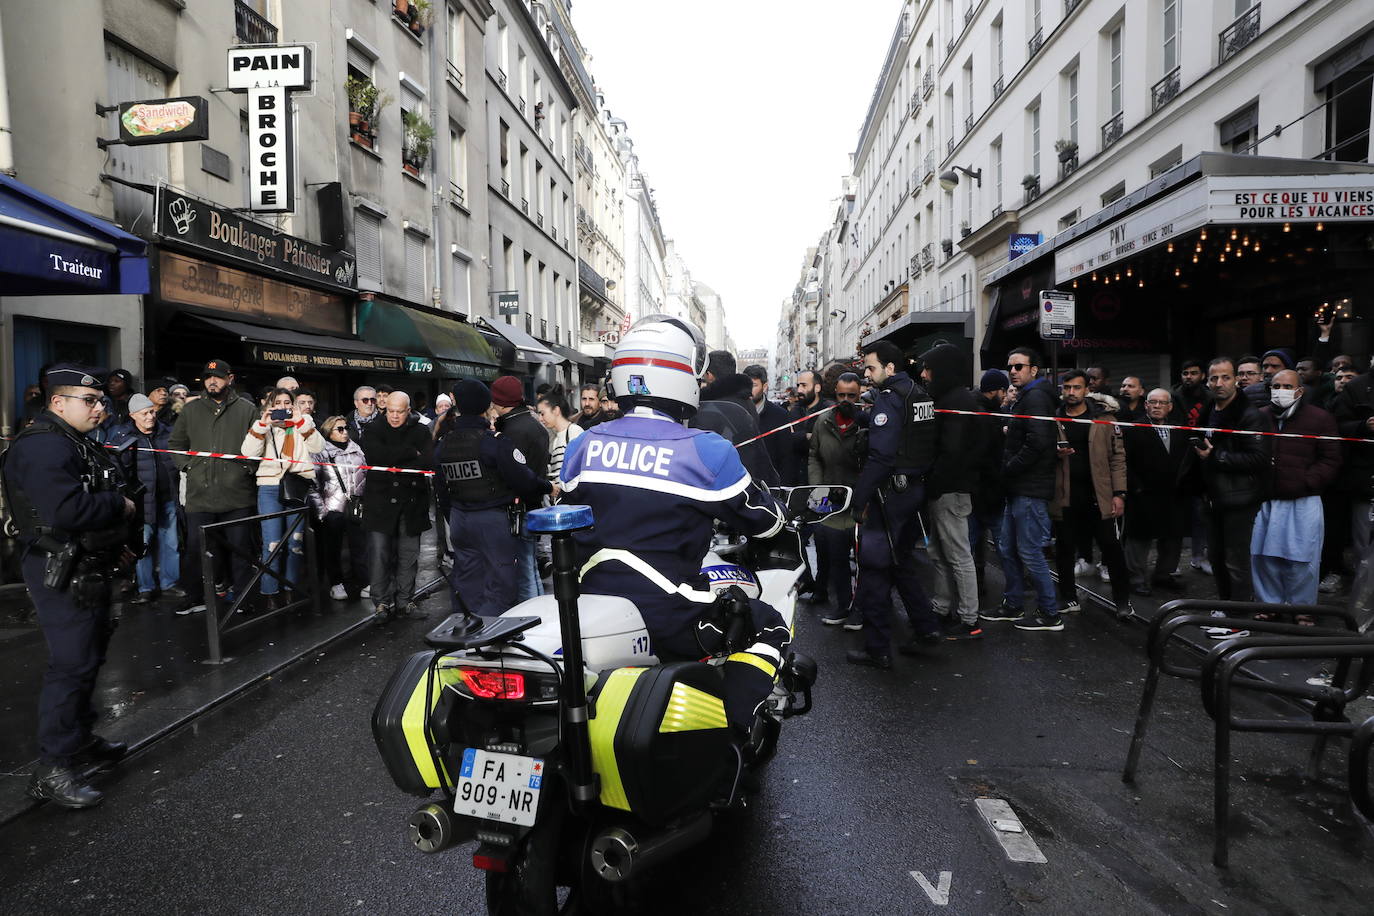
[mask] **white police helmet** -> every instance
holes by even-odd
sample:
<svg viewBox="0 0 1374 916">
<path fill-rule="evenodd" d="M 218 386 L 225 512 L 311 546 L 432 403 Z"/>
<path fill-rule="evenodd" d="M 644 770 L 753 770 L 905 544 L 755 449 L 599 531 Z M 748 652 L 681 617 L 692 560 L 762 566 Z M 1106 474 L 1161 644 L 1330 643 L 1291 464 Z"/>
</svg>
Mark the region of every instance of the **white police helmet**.
<svg viewBox="0 0 1374 916">
<path fill-rule="evenodd" d="M 610 378 L 610 393 L 622 411 L 637 406 L 646 406 L 663 412 L 680 420 L 687 420 L 696 414 L 699 403 L 699 379 L 705 374 L 708 352 L 703 333 L 691 321 L 659 314 L 647 316 L 634 324 L 621 338 L 613 359 Z"/>
</svg>

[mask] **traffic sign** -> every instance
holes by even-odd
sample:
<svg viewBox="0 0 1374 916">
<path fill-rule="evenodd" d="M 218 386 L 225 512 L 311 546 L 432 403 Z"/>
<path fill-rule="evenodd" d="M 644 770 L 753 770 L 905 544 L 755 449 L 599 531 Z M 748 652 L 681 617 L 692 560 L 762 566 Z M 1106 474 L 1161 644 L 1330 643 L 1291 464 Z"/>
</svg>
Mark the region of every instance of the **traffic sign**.
<svg viewBox="0 0 1374 916">
<path fill-rule="evenodd" d="M 1040 337 L 1045 340 L 1064 340 L 1073 339 L 1075 335 L 1075 297 L 1072 292 L 1056 290 L 1040 290 L 1039 295 L 1039 317 Z"/>
</svg>

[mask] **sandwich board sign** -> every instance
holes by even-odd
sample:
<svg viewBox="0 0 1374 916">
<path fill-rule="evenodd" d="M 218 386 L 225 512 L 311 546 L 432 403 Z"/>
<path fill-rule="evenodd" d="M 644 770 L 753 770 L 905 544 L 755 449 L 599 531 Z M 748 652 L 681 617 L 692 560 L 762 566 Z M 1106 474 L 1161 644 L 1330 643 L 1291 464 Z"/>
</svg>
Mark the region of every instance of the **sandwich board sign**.
<svg viewBox="0 0 1374 916">
<path fill-rule="evenodd" d="M 304 45 L 239 47 L 228 49 L 228 89 L 248 94 L 250 210 L 262 212 L 294 212 L 294 126 L 290 105 L 292 92 L 310 89 L 313 81 L 310 47 Z"/>
</svg>

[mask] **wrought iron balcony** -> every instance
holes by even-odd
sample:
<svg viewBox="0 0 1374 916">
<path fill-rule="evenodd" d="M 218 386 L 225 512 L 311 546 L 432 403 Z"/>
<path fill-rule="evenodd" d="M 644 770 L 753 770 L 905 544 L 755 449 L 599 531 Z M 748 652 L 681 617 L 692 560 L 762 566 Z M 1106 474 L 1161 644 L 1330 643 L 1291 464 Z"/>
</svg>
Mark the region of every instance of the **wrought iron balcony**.
<svg viewBox="0 0 1374 916">
<path fill-rule="evenodd" d="M 990 219 L 994 219 L 999 216 L 1004 212 L 1001 204 L 1000 203 L 993 206 L 990 213 Z"/>
<path fill-rule="evenodd" d="M 946 142 L 946 154 L 952 153 L 956 142 L 955 138 L 951 136 Z"/>
<path fill-rule="evenodd" d="M 518 100 L 518 110 L 523 117 L 526 113 L 526 100 L 521 96 Z"/>
<path fill-rule="evenodd" d="M 1044 30 L 1042 28 L 1037 30 L 1028 42 L 1028 58 L 1033 58 L 1044 45 Z"/>
<path fill-rule="evenodd" d="M 461 206 L 466 206 L 465 193 L 464 189 L 455 182 L 450 181 L 450 197 L 451 201 Z"/>
<path fill-rule="evenodd" d="M 1219 35 L 1219 43 L 1218 64 L 1222 63 L 1239 53 L 1257 37 L 1261 31 L 1260 4 L 1257 3 L 1239 17 Z"/>
<path fill-rule="evenodd" d="M 1123 114 L 1119 112 L 1108 121 L 1102 125 L 1101 130 L 1102 147 L 1104 150 L 1119 140 L 1124 132 Z"/>
<path fill-rule="evenodd" d="M 1025 203 L 1028 204 L 1037 198 L 1041 195 L 1041 185 L 1039 176 L 1033 176 L 1034 181 L 1028 184 L 1023 181 L 1023 188 L 1025 191 Z"/>
<path fill-rule="evenodd" d="M 524 214 L 528 215 L 529 211 L 529 207 L 528 200 L 523 197 L 520 202 L 521 209 Z"/>
<path fill-rule="evenodd" d="M 925 155 L 923 167 L 923 181 L 932 177 L 935 173 L 936 165 L 935 153 L 932 151 Z"/>
<path fill-rule="evenodd" d="M 919 90 L 912 93 L 909 105 L 909 109 L 910 116 L 914 119 L 918 116 L 922 108 L 922 102 Z"/>
<path fill-rule="evenodd" d="M 1180 68 L 1176 67 L 1152 87 L 1152 111 L 1157 111 L 1166 105 L 1178 95 L 1181 87 Z"/>
<path fill-rule="evenodd" d="M 927 243 L 920 249 L 920 262 L 923 270 L 929 270 L 934 266 L 935 262 L 933 247 L 933 243 Z"/>
<path fill-rule="evenodd" d="M 992 86 L 992 96 L 995 101 L 1005 90 L 1005 76 L 999 76 Z"/>
<path fill-rule="evenodd" d="M 951 37 L 947 42 L 946 47 L 946 58 L 952 55 L 955 43 L 955 38 Z"/>
<path fill-rule="evenodd" d="M 917 255 L 913 255 L 910 260 L 910 275 L 913 277 L 919 276 L 922 270 L 919 254 Z"/>
<path fill-rule="evenodd" d="M 508 80 L 506 72 L 502 69 L 498 68 L 497 73 L 497 80 L 498 84 L 503 91 L 507 90 Z"/>
<path fill-rule="evenodd" d="M 538 227 L 542 229 L 544 225 L 544 217 L 542 213 L 536 214 L 536 223 Z"/>
<path fill-rule="evenodd" d="M 501 181 L 501 189 L 503 196 L 509 199 L 510 195 L 510 184 L 508 180 L 503 178 Z"/>
<path fill-rule="evenodd" d="M 1060 160 L 1060 174 L 1061 180 L 1067 178 L 1077 170 L 1080 162 L 1079 157 L 1076 153 L 1068 158 Z"/>
<path fill-rule="evenodd" d="M 964 27 L 967 28 L 973 19 L 975 10 L 974 6 L 971 2 L 970 6 L 965 9 L 963 17 Z"/>
<path fill-rule="evenodd" d="M 449 77 L 459 89 L 464 89 L 464 78 L 463 74 L 454 61 L 450 60 L 446 63 L 447 71 Z"/>
<path fill-rule="evenodd" d="M 973 113 L 969 113 L 964 120 L 964 131 L 965 135 L 971 133 L 975 122 L 975 116 Z"/>
<path fill-rule="evenodd" d="M 235 0 L 235 32 L 237 40 L 244 44 L 276 44 L 278 39 L 278 28 L 241 0 Z"/>
<path fill-rule="evenodd" d="M 1081 0 L 1065 0 L 1065 18 L 1072 14 L 1072 13 L 1081 2 Z"/>
<path fill-rule="evenodd" d="M 927 68 L 923 76 L 922 87 L 922 98 L 927 99 L 935 88 L 934 71 L 933 65 Z"/>
</svg>

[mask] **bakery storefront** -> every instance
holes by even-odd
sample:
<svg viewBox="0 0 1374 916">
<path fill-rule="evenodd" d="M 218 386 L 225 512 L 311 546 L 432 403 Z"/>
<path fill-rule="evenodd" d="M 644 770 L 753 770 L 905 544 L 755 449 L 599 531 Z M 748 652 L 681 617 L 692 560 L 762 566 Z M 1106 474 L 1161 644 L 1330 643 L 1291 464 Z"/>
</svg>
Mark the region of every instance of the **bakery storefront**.
<svg viewBox="0 0 1374 916">
<path fill-rule="evenodd" d="M 238 388 L 254 395 L 287 374 L 317 395 L 317 412 L 351 408 L 351 392 L 357 385 L 404 372 L 403 353 L 361 341 L 355 332 L 356 270 L 352 254 L 283 233 L 230 211 L 162 186 L 157 199 L 156 249 L 151 261 L 153 275 L 146 316 L 146 375 L 172 375 L 196 389 L 204 360 L 214 357 L 226 359 L 235 370 Z"/>
<path fill-rule="evenodd" d="M 1078 319 L 1075 338 L 1060 345 L 1061 366 L 1107 364 L 1115 379 L 1138 372 L 1148 378 L 1172 380 L 1172 367 L 1182 357 L 1263 352 L 1277 346 L 1305 352 L 1314 340 L 1316 315 L 1336 318 L 1335 345 L 1342 352 L 1367 352 L 1372 345 L 1369 315 L 1374 309 L 1374 167 L 1363 164 L 1204 153 L 1168 172 L 989 276 L 987 285 L 997 300 L 980 349 L 996 363 L 1013 345 L 1039 344 L 1037 314 L 1024 310 L 1026 289 L 1054 288 L 1075 293 Z"/>
</svg>

